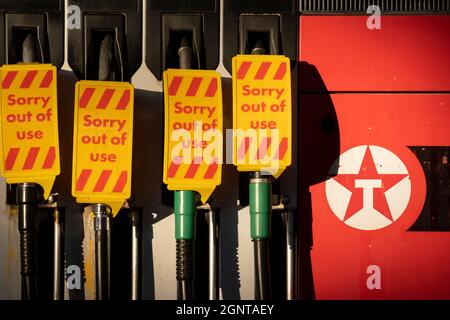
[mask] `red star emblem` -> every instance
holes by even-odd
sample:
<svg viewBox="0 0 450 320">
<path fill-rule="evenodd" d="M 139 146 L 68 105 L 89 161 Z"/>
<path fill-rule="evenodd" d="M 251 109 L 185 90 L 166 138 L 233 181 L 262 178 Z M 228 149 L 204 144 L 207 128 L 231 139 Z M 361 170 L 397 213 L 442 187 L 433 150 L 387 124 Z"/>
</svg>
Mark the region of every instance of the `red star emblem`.
<svg viewBox="0 0 450 320">
<path fill-rule="evenodd" d="M 372 154 L 369 147 L 367 148 L 358 174 L 340 174 L 332 178 L 352 193 L 343 221 L 345 221 L 360 211 L 364 206 L 363 199 L 363 188 L 356 188 L 356 180 L 374 180 L 381 181 L 381 187 L 373 188 L 373 209 L 374 209 L 391 221 L 394 221 L 384 193 L 386 192 L 405 178 L 409 174 L 379 174 L 376 167 Z"/>
</svg>

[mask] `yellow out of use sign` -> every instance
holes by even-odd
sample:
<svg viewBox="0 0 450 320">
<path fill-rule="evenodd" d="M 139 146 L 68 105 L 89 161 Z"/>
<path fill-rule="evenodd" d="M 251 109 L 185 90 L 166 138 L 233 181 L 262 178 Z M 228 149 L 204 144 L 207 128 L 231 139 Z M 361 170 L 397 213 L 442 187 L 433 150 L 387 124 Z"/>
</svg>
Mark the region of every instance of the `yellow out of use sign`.
<svg viewBox="0 0 450 320">
<path fill-rule="evenodd" d="M 95 81 L 81 81 L 76 84 L 75 101 L 74 140 L 72 180 L 72 194 L 79 203 L 101 203 L 109 205 L 112 211 L 115 216 L 131 193 L 131 178 L 132 158 L 134 89 L 130 83 Z"/>
<path fill-rule="evenodd" d="M 51 191 L 55 178 L 60 172 L 58 128 L 56 68 L 50 65 L 40 64 L 18 64 L 16 65 L 6 65 L 1 68 L 1 106 L 0 110 L 1 116 L 1 146 L 0 150 L 1 166 L 1 174 L 8 183 L 38 183 L 44 188 L 44 197 L 47 199 Z"/>
<path fill-rule="evenodd" d="M 203 203 L 205 203 L 216 187 L 221 181 L 221 174 L 223 135 L 221 79 L 220 75 L 214 71 L 169 69 L 163 74 L 165 98 L 165 122 L 164 175 L 163 179 L 169 190 L 190 190 L 200 192 Z"/>
<path fill-rule="evenodd" d="M 238 55 L 232 60 L 233 84 L 233 126 L 234 130 L 233 145 L 233 163 L 237 166 L 239 171 L 261 171 L 270 173 L 277 178 L 291 163 L 292 123 L 291 82 L 290 71 L 290 60 L 284 56 L 266 55 Z"/>
</svg>

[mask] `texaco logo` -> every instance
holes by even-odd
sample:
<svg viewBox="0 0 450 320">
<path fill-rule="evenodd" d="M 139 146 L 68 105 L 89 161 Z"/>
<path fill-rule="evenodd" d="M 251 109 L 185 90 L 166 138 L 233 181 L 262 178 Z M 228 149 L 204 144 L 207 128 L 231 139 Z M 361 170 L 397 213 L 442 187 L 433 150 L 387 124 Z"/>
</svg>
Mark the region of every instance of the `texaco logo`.
<svg viewBox="0 0 450 320">
<path fill-rule="evenodd" d="M 348 226 L 362 230 L 377 230 L 388 226 L 395 222 L 404 212 L 409 202 L 411 195 L 411 183 L 408 170 L 399 157 L 387 149 L 377 146 L 357 146 L 343 153 L 330 171 L 330 178 L 326 183 L 326 194 L 329 205 L 336 216 Z"/>
</svg>

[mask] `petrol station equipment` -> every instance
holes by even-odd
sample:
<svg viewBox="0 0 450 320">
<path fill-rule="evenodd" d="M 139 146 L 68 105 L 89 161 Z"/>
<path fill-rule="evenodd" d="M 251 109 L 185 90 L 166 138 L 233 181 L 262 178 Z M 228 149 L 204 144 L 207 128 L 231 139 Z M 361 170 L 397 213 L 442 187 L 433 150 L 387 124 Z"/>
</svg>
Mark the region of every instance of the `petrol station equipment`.
<svg viewBox="0 0 450 320">
<path fill-rule="evenodd" d="M 272 205 L 271 176 L 277 179 L 291 162 L 291 111 L 290 76 L 289 59 L 285 57 L 261 55 L 254 56 L 240 55 L 233 59 L 233 77 L 234 128 L 235 132 L 233 161 L 240 171 L 248 171 L 253 172 L 250 182 L 249 191 L 251 227 L 251 236 L 254 242 L 255 258 L 255 290 L 257 299 L 271 299 L 271 282 L 269 254 L 270 229 Z M 256 47 L 252 52 L 265 50 Z"/>
<path fill-rule="evenodd" d="M 239 215 L 249 211 L 256 299 L 450 299 L 449 216 L 450 182 L 448 121 L 450 117 L 449 76 L 450 1 L 286 0 L 169 0 L 2 0 L 0 6 L 0 148 L 0 173 L 7 183 L 7 204 L 17 205 L 21 250 L 22 299 L 44 299 L 52 294 L 54 299 L 83 299 L 95 292 L 97 300 L 170 298 L 176 291 L 181 300 L 248 298 L 254 293 L 247 293 L 247 243 L 238 230 L 248 228 Z M 74 75 L 66 71 L 57 72 L 64 60 L 64 13 L 74 14 L 79 23 L 68 25 L 68 63 L 80 81 L 75 84 L 75 108 L 58 108 L 57 101 L 67 106 L 67 80 Z M 81 290 L 63 286 L 69 268 L 80 266 Z M 225 130 L 234 128 L 232 158 L 223 155 Z M 150 72 L 142 64 L 142 30 L 146 28 L 146 62 Z M 41 264 L 52 251 L 53 278 Z M 174 210 L 174 246 L 166 228 Z M 80 223 L 81 206 L 74 203 L 86 204 L 89 221 Z M 54 217 L 51 227 L 39 220 L 50 212 Z M 42 253 L 44 233 L 53 242 Z M 137 84 L 142 72 L 154 82 Z M 221 167 L 225 157 L 237 167 Z M 176 248 L 176 262 L 165 245 Z M 166 260 L 176 269 L 176 281 Z M 73 142 L 69 133 L 74 122 Z M 82 265 L 83 258 L 95 263 Z"/>
<path fill-rule="evenodd" d="M 208 295 L 209 299 L 217 299 L 217 267 L 216 214 L 215 209 L 206 202 L 221 179 L 222 143 L 222 108 L 221 81 L 219 73 L 199 69 L 214 69 L 218 63 L 218 7 L 219 1 L 201 1 L 195 4 L 188 4 L 182 1 L 168 3 L 161 1 L 148 1 L 147 27 L 148 33 L 147 38 L 156 40 L 153 46 L 148 42 L 147 53 L 147 64 L 156 77 L 160 78 L 162 72 L 166 70 L 163 75 L 165 98 L 165 134 L 164 181 L 170 190 L 174 190 L 175 232 L 177 243 L 177 267 L 178 299 L 191 300 L 195 295 L 195 242 L 197 211 L 206 213 L 209 227 Z M 181 140 L 172 140 L 175 134 L 186 133 L 185 147 L 180 155 L 174 150 Z M 204 205 L 197 207 L 196 191 Z M 196 106 L 204 106 L 199 112 Z"/>
<path fill-rule="evenodd" d="M 164 74 L 166 97 L 165 101 L 166 107 L 165 162 L 164 171 L 164 182 L 168 184 L 169 190 L 175 190 L 175 201 L 174 205 L 175 215 L 175 234 L 177 241 L 177 265 L 178 295 L 179 299 L 194 299 L 195 243 L 196 206 L 195 191 L 199 192 L 202 202 L 206 203 L 216 185 L 220 184 L 221 177 L 222 145 L 222 113 L 220 76 L 214 71 L 181 70 L 169 69 Z M 206 106 L 200 114 L 194 114 L 191 106 L 196 104 Z M 188 143 L 180 152 L 180 143 Z M 177 134 L 183 135 L 183 139 L 176 138 Z M 204 146 L 192 146 L 201 142 Z M 182 112 L 181 104 L 186 104 Z M 189 130 L 184 124 L 191 125 Z M 182 53 L 179 60 L 183 62 Z M 209 208 L 209 215 L 213 214 Z M 214 246 L 214 241 L 209 245 Z"/>
<path fill-rule="evenodd" d="M 132 144 L 133 130 L 133 107 L 134 89 L 128 82 L 141 63 L 141 1 L 105 1 L 101 2 L 81 1 L 69 1 L 70 5 L 80 6 L 82 24 L 80 29 L 74 29 L 69 32 L 69 63 L 79 78 L 98 81 L 81 81 L 76 85 L 75 104 L 74 152 L 72 179 L 72 193 L 79 203 L 94 203 L 92 210 L 94 218 L 95 238 L 96 294 L 97 300 L 109 300 L 111 295 L 110 284 L 111 277 L 110 264 L 111 255 L 110 242 L 111 217 L 116 215 L 131 195 Z M 138 259 L 139 249 L 135 241 L 132 241 L 131 278 L 132 283 L 130 289 L 131 297 L 137 298 L 137 289 L 140 285 L 139 268 L 135 263 Z M 139 221 L 138 210 L 131 210 L 131 223 L 130 234 L 135 237 L 135 224 Z"/>
<path fill-rule="evenodd" d="M 295 3 L 290 1 L 273 2 L 267 1 L 252 1 L 244 3 L 237 1 L 230 1 L 225 3 L 224 19 L 229 31 L 224 34 L 225 47 L 224 56 L 225 65 L 230 69 L 229 64 L 232 60 L 233 86 L 233 128 L 235 132 L 233 142 L 233 162 L 241 172 L 252 172 L 249 181 L 249 199 L 251 222 L 251 236 L 254 242 L 255 260 L 255 299 L 272 299 L 272 293 L 269 250 L 270 244 L 272 206 L 281 211 L 285 219 L 286 247 L 286 299 L 293 299 L 295 295 L 295 234 L 293 230 L 293 219 L 292 208 L 288 209 L 282 201 L 283 197 L 277 191 L 275 201 L 272 200 L 272 176 L 278 178 L 285 169 L 290 166 L 293 152 L 292 116 L 291 80 L 290 73 L 296 53 L 296 46 L 291 41 L 296 32 L 289 32 L 286 26 L 295 23 Z M 288 178 L 286 186 L 292 183 Z M 235 54 L 240 54 L 232 59 Z M 297 199 L 295 194 L 292 199 Z"/>
<path fill-rule="evenodd" d="M 9 184 L 7 200 L 18 206 L 21 255 L 22 299 L 27 300 L 39 299 L 38 278 L 38 256 L 37 245 L 39 205 L 49 198 L 55 178 L 59 173 L 59 153 L 56 78 L 56 68 L 50 65 L 61 66 L 63 54 L 63 1 L 39 1 L 24 1 L 20 6 L 14 1 L 3 1 L 0 10 L 0 42 L 5 45 L 0 52 L 0 63 L 4 65 L 1 71 L 1 113 L 2 119 L 1 132 L 2 148 L 0 152 L 2 160 L 1 173 Z M 58 298 L 60 292 L 58 267 L 60 259 L 59 247 L 55 247 L 54 258 L 54 298 Z M 59 214 L 55 205 L 55 230 L 59 225 Z M 55 244 L 60 240 L 60 234 L 55 232 Z M 48 46 L 49 42 L 55 42 L 54 46 Z M 25 62 L 19 66 L 19 62 Z"/>
<path fill-rule="evenodd" d="M 37 223 L 39 204 L 43 199 L 48 199 L 55 179 L 59 172 L 59 152 L 56 83 L 56 69 L 50 65 L 28 64 L 3 66 L 1 71 L 2 89 L 1 93 L 2 99 L 2 149 L 0 153 L 3 160 L 2 175 L 8 183 L 18 183 L 17 194 L 21 251 L 22 299 L 33 300 L 38 298 L 37 274 L 38 270 L 37 261 Z"/>
</svg>

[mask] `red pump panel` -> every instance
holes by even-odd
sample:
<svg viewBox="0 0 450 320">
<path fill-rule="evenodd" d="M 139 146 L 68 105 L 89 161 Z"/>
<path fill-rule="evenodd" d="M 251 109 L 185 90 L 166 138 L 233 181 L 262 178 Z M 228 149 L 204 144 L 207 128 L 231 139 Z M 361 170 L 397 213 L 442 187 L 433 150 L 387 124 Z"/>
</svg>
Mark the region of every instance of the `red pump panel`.
<svg viewBox="0 0 450 320">
<path fill-rule="evenodd" d="M 450 91 L 450 16 L 446 15 L 438 16 L 397 16 L 381 15 L 381 29 L 367 29 L 366 22 L 369 16 L 301 16 L 300 21 L 300 60 L 315 65 L 321 75 L 326 87 L 330 91 Z M 300 75 L 301 91 L 315 90 L 314 86 Z"/>
<path fill-rule="evenodd" d="M 450 299 L 450 232 L 423 232 L 407 231 L 417 219 L 422 210 L 427 191 L 423 170 L 417 158 L 407 146 L 411 145 L 446 146 L 450 145 L 448 122 L 450 118 L 450 95 L 381 95 L 377 94 L 363 95 L 339 94 L 331 97 L 339 123 L 340 133 L 340 158 L 336 166 L 331 166 L 327 180 L 310 187 L 313 221 L 312 226 L 313 242 L 311 254 L 315 294 L 317 299 Z M 374 181 L 386 184 L 386 188 L 372 189 L 368 202 L 363 193 L 367 188 L 355 188 L 357 179 L 361 181 Z M 304 106 L 316 105 L 317 95 L 302 95 L 299 102 Z M 374 172 L 368 175 L 360 172 L 365 170 Z M 379 287 L 372 276 L 379 277 Z M 380 268 L 374 276 L 374 268 Z M 364 228 L 378 228 L 371 231 Z M 343 168 L 343 173 L 335 171 Z M 390 167 L 383 171 L 383 166 Z"/>
<path fill-rule="evenodd" d="M 424 210 L 425 204 L 434 200 L 430 196 L 429 171 L 425 172 L 427 162 L 416 155 L 414 148 L 446 148 L 450 146 L 450 16 L 381 16 L 381 30 L 369 30 L 366 26 L 367 16 L 301 16 L 300 21 L 299 85 L 300 175 L 300 199 L 310 198 L 310 207 L 299 208 L 302 216 L 311 213 L 311 281 L 316 299 L 450 299 L 450 231 L 411 231 Z M 448 171 L 449 165 L 448 156 L 441 156 L 438 165 Z M 449 180 L 443 184 L 448 188 Z"/>
</svg>

